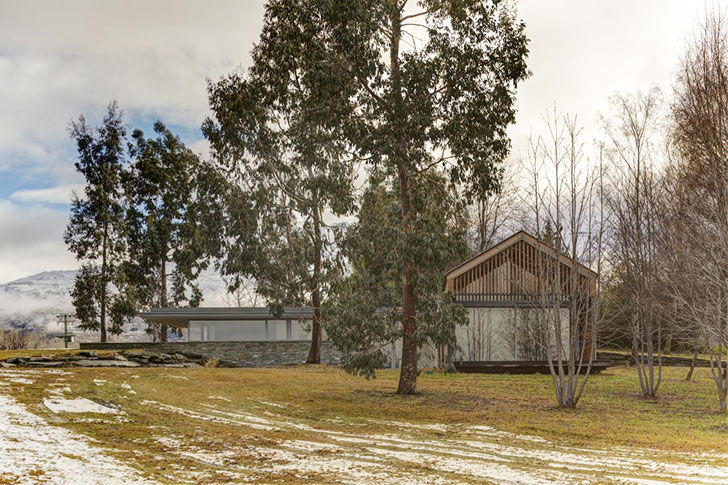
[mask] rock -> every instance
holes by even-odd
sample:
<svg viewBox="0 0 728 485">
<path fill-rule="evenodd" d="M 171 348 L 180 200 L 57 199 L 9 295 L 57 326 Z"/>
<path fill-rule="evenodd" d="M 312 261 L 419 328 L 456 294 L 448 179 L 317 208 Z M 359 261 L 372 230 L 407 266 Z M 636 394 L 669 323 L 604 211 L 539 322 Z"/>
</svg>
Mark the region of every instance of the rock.
<svg viewBox="0 0 728 485">
<path fill-rule="evenodd" d="M 141 365 L 136 362 L 125 360 L 127 361 L 111 360 L 80 360 L 73 362 L 73 365 L 83 367 L 140 367 Z"/>
<path fill-rule="evenodd" d="M 11 368 L 16 367 L 16 364 L 7 362 L 0 362 L 0 368 Z"/>
<path fill-rule="evenodd" d="M 171 355 L 162 353 L 158 354 L 151 354 L 149 357 L 149 362 L 159 364 L 172 363 L 173 359 Z"/>
<path fill-rule="evenodd" d="M 69 364 L 65 362 L 61 361 L 30 361 L 25 364 L 28 367 L 32 367 L 36 368 L 40 367 L 42 368 L 63 367 Z"/>
<path fill-rule="evenodd" d="M 191 362 L 186 362 L 182 364 L 182 367 L 187 368 L 202 368 L 203 366 L 199 364 Z"/>
<path fill-rule="evenodd" d="M 21 359 L 18 357 L 14 357 L 5 360 L 6 363 L 16 365 L 21 363 Z"/>
<path fill-rule="evenodd" d="M 51 357 L 43 356 L 33 356 L 27 358 L 28 362 L 51 362 L 53 359 Z"/>
<path fill-rule="evenodd" d="M 193 360 L 204 361 L 208 358 L 207 357 L 201 354 L 187 352 L 183 355 L 185 355 L 187 359 Z"/>
<path fill-rule="evenodd" d="M 142 357 L 146 355 L 144 351 L 125 351 L 127 350 L 120 352 L 120 354 L 128 358 L 138 357 Z"/>
<path fill-rule="evenodd" d="M 187 357 L 182 354 L 177 353 L 173 355 L 174 359 L 180 362 L 185 362 L 188 360 Z"/>
<path fill-rule="evenodd" d="M 67 361 L 68 362 L 80 360 L 84 359 L 84 357 L 72 354 L 66 354 L 62 356 L 61 356 L 59 360 Z"/>
<path fill-rule="evenodd" d="M 115 357 L 114 355 L 114 360 L 121 361 L 126 361 L 128 360 L 125 356 L 121 355 L 116 355 Z"/>
<path fill-rule="evenodd" d="M 96 352 L 94 351 L 82 351 L 77 354 L 78 356 L 89 358 L 98 358 L 98 356 Z"/>
</svg>

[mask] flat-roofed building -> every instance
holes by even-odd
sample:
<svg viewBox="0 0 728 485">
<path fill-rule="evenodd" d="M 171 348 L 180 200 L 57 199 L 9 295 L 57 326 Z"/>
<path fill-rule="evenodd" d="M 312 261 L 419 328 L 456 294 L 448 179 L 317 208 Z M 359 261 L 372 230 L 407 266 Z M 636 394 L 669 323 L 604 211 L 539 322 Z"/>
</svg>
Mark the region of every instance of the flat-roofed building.
<svg viewBox="0 0 728 485">
<path fill-rule="evenodd" d="M 310 307 L 284 307 L 281 313 L 273 313 L 266 307 L 201 307 L 197 308 L 155 308 L 139 315 L 146 320 L 176 328 L 186 330 L 186 339 L 191 342 L 210 341 L 237 341 L 241 342 L 260 341 L 310 341 L 311 335 L 312 311 Z"/>
</svg>

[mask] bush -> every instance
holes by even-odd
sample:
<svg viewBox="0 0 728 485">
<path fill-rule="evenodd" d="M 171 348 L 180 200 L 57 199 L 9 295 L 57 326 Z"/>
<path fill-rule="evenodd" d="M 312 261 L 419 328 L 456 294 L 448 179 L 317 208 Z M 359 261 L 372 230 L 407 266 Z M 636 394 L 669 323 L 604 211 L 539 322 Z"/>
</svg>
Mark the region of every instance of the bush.
<svg viewBox="0 0 728 485">
<path fill-rule="evenodd" d="M 8 330 L 0 330 L 0 350 L 11 350 L 34 349 L 40 348 L 45 346 L 47 342 L 46 336 L 44 332 L 33 330 L 10 329 Z"/>
</svg>

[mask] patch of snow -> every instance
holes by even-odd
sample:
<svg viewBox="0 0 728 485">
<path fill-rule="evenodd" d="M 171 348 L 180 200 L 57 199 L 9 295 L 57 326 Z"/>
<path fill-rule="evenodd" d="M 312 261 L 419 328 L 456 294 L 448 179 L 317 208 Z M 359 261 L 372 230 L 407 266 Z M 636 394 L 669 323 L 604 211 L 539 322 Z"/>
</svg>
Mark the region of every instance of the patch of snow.
<svg viewBox="0 0 728 485">
<path fill-rule="evenodd" d="M 50 389 L 48 389 L 47 394 L 53 397 L 61 397 L 65 394 L 73 392 L 69 386 L 61 387 L 63 384 L 52 384 Z"/>
<path fill-rule="evenodd" d="M 548 443 L 548 441 L 540 437 L 525 435 L 518 434 L 497 430 L 495 428 L 488 426 L 474 425 L 468 427 L 467 430 L 469 432 L 481 432 L 485 433 L 489 435 L 497 435 L 505 438 L 512 439 L 516 439 L 524 441 L 528 441 L 540 443 Z"/>
<path fill-rule="evenodd" d="M 55 398 L 50 399 L 44 399 L 43 404 L 54 413 L 87 413 L 110 414 L 117 414 L 121 412 L 116 409 L 99 404 L 86 398 L 67 399 Z"/>
<path fill-rule="evenodd" d="M 233 402 L 229 399 L 224 397 L 218 396 L 208 396 L 209 400 L 210 399 L 222 400 L 228 402 Z"/>
<path fill-rule="evenodd" d="M 280 404 L 271 402 L 260 400 L 253 400 L 253 401 L 267 406 L 280 408 L 284 408 L 287 407 Z"/>
<path fill-rule="evenodd" d="M 16 384 L 20 384 L 27 385 L 32 384 L 35 382 L 33 380 L 21 377 L 12 377 L 14 378 L 10 378 L 4 379 L 8 382 Z"/>
<path fill-rule="evenodd" d="M 147 480 L 132 468 L 109 456 L 102 450 L 89 444 L 88 439 L 61 427 L 49 425 L 45 420 L 27 411 L 25 407 L 9 396 L 0 393 L 0 468 L 3 478 L 11 483 L 28 484 L 43 482 L 58 484 L 120 485 L 154 483 Z"/>
</svg>

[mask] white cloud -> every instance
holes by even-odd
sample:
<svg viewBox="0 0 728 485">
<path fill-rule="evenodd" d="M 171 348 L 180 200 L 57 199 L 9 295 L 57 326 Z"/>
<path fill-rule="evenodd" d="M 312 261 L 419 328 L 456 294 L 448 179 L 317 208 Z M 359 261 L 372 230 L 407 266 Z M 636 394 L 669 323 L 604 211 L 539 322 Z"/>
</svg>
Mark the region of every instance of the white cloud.
<svg viewBox="0 0 728 485">
<path fill-rule="evenodd" d="M 72 143 L 68 138 L 67 127 L 70 120 L 83 113 L 92 121 L 101 117 L 108 102 L 116 98 L 127 115 L 153 119 L 159 118 L 168 123 L 198 128 L 207 113 L 206 78 L 215 79 L 249 60 L 249 53 L 262 25 L 263 1 L 220 1 L 212 5 L 208 2 L 147 1 L 101 2 L 93 0 L 69 2 L 3 2 L 0 21 L 0 86 L 0 107 L 0 170 L 19 163 L 38 165 L 44 171 L 67 171 L 72 165 Z M 64 157 L 48 157 L 45 152 L 64 147 Z"/>
<path fill-rule="evenodd" d="M 73 191 L 80 192 L 84 189 L 82 185 L 69 185 L 71 184 L 42 189 L 19 190 L 9 196 L 15 200 L 21 202 L 57 204 L 66 204 L 70 203 Z"/>
<path fill-rule="evenodd" d="M 0 199 L 0 283 L 6 282 L 47 270 L 64 269 L 72 269 L 78 267 L 75 258 L 67 250 L 62 237 L 68 217 L 68 212 L 37 205 L 20 205 L 7 200 Z"/>
<path fill-rule="evenodd" d="M 515 153 L 527 151 L 526 138 L 531 131 L 543 132 L 543 117 L 556 106 L 561 113 L 579 114 L 579 120 L 584 126 L 584 142 L 591 147 L 591 139 L 600 136 L 597 114 L 607 111 L 609 97 L 617 92 L 630 93 L 649 90 L 656 83 L 666 94 L 670 94 L 672 74 L 676 71 L 686 40 L 697 26 L 706 7 L 705 2 L 688 2 L 681 0 L 614 0 L 607 2 L 588 2 L 572 0 L 521 0 L 518 4 L 518 14 L 525 22 L 527 35 L 530 39 L 528 64 L 534 75 L 519 86 L 516 124 L 509 129 Z"/>
<path fill-rule="evenodd" d="M 151 121 L 157 118 L 197 131 L 207 112 L 206 79 L 215 79 L 250 61 L 249 53 L 263 24 L 263 0 L 178 1 L 174 0 L 103 2 L 97 0 L 1 2 L 0 28 L 0 186 L 13 187 L 12 201 L 0 199 L 0 283 L 43 270 L 72 268 L 77 265 L 63 244 L 62 235 L 68 216 L 67 212 L 43 207 L 37 204 L 67 202 L 67 189 L 80 182 L 73 168 L 76 153 L 67 131 L 68 122 L 83 113 L 92 123 L 99 120 L 109 100 L 117 99 L 127 115 Z M 666 93 L 686 39 L 698 21 L 706 3 L 671 0 L 588 2 L 577 0 L 519 0 L 518 9 L 531 39 L 529 64 L 534 76 L 519 86 L 517 124 L 510 129 L 516 153 L 524 148 L 524 139 L 531 129 L 541 130 L 542 115 L 556 103 L 561 111 L 580 114 L 587 143 L 597 134 L 596 112 L 605 110 L 608 96 L 617 91 L 645 90 L 657 82 Z M 40 175 L 51 188 L 29 190 L 22 180 L 36 181 Z M 206 154 L 209 149 L 205 140 L 189 140 L 194 151 Z M 3 184 L 3 178 L 12 173 L 21 183 Z"/>
</svg>

